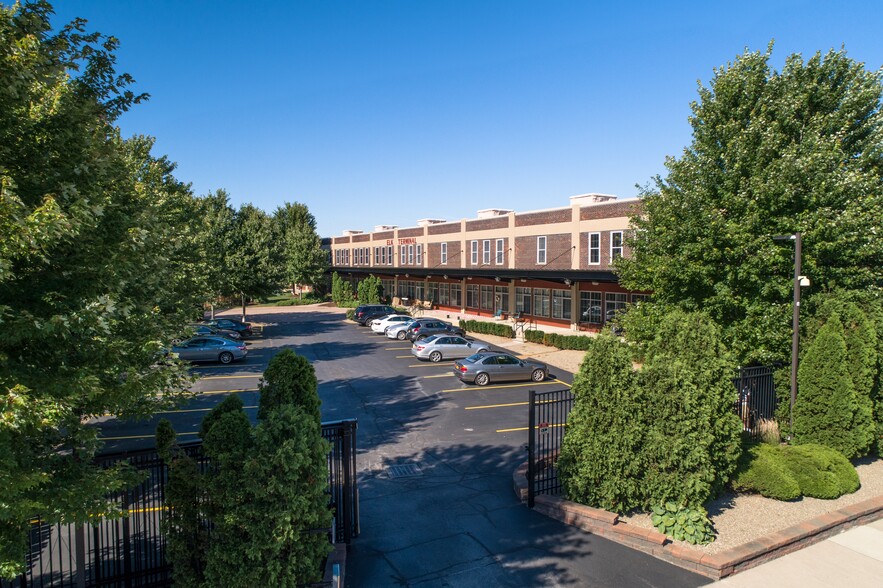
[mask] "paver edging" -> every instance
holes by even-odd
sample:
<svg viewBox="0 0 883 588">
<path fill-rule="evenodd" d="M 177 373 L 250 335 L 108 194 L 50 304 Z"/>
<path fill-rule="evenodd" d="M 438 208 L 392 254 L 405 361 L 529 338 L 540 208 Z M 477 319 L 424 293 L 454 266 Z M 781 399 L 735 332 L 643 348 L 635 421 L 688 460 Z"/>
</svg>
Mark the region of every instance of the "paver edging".
<svg viewBox="0 0 883 588">
<path fill-rule="evenodd" d="M 572 502 L 556 496 L 539 495 L 535 497 L 535 510 L 549 517 L 598 535 L 716 580 L 758 565 L 821 541 L 852 527 L 883 518 L 883 495 L 821 515 L 787 528 L 716 554 L 706 554 L 683 543 L 674 543 L 666 536 L 653 530 L 628 525 L 620 521 L 616 514 Z M 513 486 L 521 502 L 527 501 L 527 464 L 523 463 L 513 473 Z"/>
</svg>

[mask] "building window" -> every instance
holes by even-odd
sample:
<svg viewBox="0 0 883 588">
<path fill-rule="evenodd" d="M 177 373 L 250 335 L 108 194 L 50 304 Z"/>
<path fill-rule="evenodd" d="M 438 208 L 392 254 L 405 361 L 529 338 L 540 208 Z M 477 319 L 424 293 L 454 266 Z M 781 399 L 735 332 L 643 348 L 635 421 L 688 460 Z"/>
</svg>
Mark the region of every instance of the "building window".
<svg viewBox="0 0 883 588">
<path fill-rule="evenodd" d="M 422 244 L 418 244 L 416 247 L 416 263 L 418 266 L 422 266 Z"/>
<path fill-rule="evenodd" d="M 570 290 L 564 290 L 554 289 L 552 292 L 552 318 L 569 320 L 571 317 L 571 310 L 572 300 Z"/>
<path fill-rule="evenodd" d="M 534 311 L 533 313 L 535 316 L 550 317 L 550 289 L 535 288 L 533 291 L 534 303 Z"/>
<path fill-rule="evenodd" d="M 378 247 L 374 247 L 374 254 L 373 265 L 379 265 L 380 263 L 380 248 Z"/>
<path fill-rule="evenodd" d="M 405 245 L 401 245 L 400 248 L 399 266 L 405 265 L 407 261 L 407 246 Z"/>
<path fill-rule="evenodd" d="M 611 261 L 615 260 L 623 255 L 623 231 L 616 231 L 611 233 Z"/>
<path fill-rule="evenodd" d="M 600 265 L 600 251 L 601 247 L 600 242 L 600 233 L 597 232 L 588 234 L 588 265 Z"/>
<path fill-rule="evenodd" d="M 546 264 L 546 252 L 547 238 L 544 236 L 538 236 L 537 239 L 537 264 Z"/>
<path fill-rule="evenodd" d="M 509 286 L 495 286 L 495 310 L 498 311 L 509 312 Z"/>
<path fill-rule="evenodd" d="M 450 284 L 450 305 L 457 307 L 462 307 L 462 291 L 461 284 Z"/>
<path fill-rule="evenodd" d="M 482 263 L 485 265 L 489 265 L 491 261 L 491 245 L 490 247 L 491 241 L 489 240 L 483 240 L 483 259 Z"/>
<path fill-rule="evenodd" d="M 496 239 L 496 265 L 503 265 L 504 261 L 504 239 Z"/>
<path fill-rule="evenodd" d="M 484 310 L 494 310 L 493 297 L 493 286 L 482 285 L 480 288 L 480 308 Z"/>
<path fill-rule="evenodd" d="M 386 247 L 384 246 L 385 247 L 380 247 L 380 259 L 379 261 L 380 265 L 386 265 Z"/>
<path fill-rule="evenodd" d="M 478 241 L 474 239 L 471 243 L 471 265 L 478 265 Z"/>
<path fill-rule="evenodd" d="M 350 249 L 346 249 L 345 252 L 345 265 L 348 266 L 350 265 Z"/>
<path fill-rule="evenodd" d="M 471 308 L 479 308 L 479 285 L 468 284 L 466 291 L 466 307 Z"/>
<path fill-rule="evenodd" d="M 627 308 L 629 295 L 628 294 L 606 293 L 605 298 L 605 322 L 612 320 L 617 314 L 622 312 Z"/>
<path fill-rule="evenodd" d="M 414 245 L 409 245 L 408 248 L 408 264 L 413 266 L 414 262 L 414 253 L 415 253 L 414 249 L 415 249 Z"/>
<path fill-rule="evenodd" d="M 527 288 L 517 287 L 515 292 L 516 300 L 516 312 L 526 314 L 531 314 L 532 300 L 531 289 Z"/>
<path fill-rule="evenodd" d="M 439 304 L 439 284 L 431 282 L 427 284 L 427 292 L 428 300 L 434 304 Z"/>
<path fill-rule="evenodd" d="M 387 248 L 388 262 L 387 260 L 388 265 L 394 265 L 394 263 L 393 246 L 388 246 Z"/>
<path fill-rule="evenodd" d="M 602 321 L 602 297 L 601 292 L 592 292 L 584 291 L 580 293 L 580 318 L 581 322 L 600 324 Z"/>
<path fill-rule="evenodd" d="M 437 303 L 440 305 L 450 305 L 450 293 L 449 284 L 445 283 L 440 283 L 438 289 L 438 296 Z"/>
<path fill-rule="evenodd" d="M 440 263 L 443 264 L 447 264 L 448 256 L 448 251 L 447 242 L 442 242 L 441 245 Z"/>
</svg>

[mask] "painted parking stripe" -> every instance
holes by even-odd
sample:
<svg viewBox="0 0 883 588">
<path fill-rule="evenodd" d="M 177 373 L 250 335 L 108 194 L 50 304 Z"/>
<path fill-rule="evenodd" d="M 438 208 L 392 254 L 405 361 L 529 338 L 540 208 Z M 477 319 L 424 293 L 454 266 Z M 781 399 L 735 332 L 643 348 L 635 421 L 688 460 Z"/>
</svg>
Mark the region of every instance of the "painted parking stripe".
<svg viewBox="0 0 883 588">
<path fill-rule="evenodd" d="M 528 382 L 521 384 L 500 385 L 492 386 L 475 386 L 453 389 L 440 390 L 443 392 L 451 392 L 474 391 L 480 391 L 489 389 L 512 388 L 528 387 L 532 386 L 549 385 L 554 385 L 560 383 L 556 381 L 546 381 L 542 382 Z"/>
<path fill-rule="evenodd" d="M 183 409 L 163 411 L 158 411 L 153 414 L 176 414 L 180 413 L 203 412 L 212 411 L 216 407 L 209 407 L 211 408 L 187 409 Z M 256 405 L 252 406 L 243 406 L 242 409 L 256 409 L 259 407 Z"/>
<path fill-rule="evenodd" d="M 453 377 L 454 377 L 454 373 L 444 373 L 446 374 L 431 375 L 422 377 L 425 379 L 432 378 Z"/>
<path fill-rule="evenodd" d="M 395 358 L 412 358 L 413 356 L 409 354 L 410 355 L 403 355 L 395 356 Z"/>
<path fill-rule="evenodd" d="M 385 350 L 407 350 L 411 349 L 411 347 L 386 347 Z"/>
<path fill-rule="evenodd" d="M 193 391 L 197 395 L 206 395 L 221 394 L 232 393 L 253 392 L 257 392 L 260 390 L 257 388 L 253 388 L 249 389 L 237 389 L 219 390 Z"/>
<path fill-rule="evenodd" d="M 262 377 L 262 374 L 255 374 L 251 375 L 237 375 L 215 376 L 207 376 L 199 379 L 202 380 L 211 380 L 230 379 L 253 378 L 258 378 Z"/>
<path fill-rule="evenodd" d="M 413 364 L 412 364 L 406 367 L 412 368 L 423 367 L 448 367 L 448 365 L 446 364 L 441 364 L 429 362 L 425 362 L 427 363 Z"/>
<path fill-rule="evenodd" d="M 106 441 L 111 440 L 123 440 L 142 439 L 146 439 L 155 438 L 155 434 L 148 435 L 119 436 L 115 437 L 100 437 L 97 439 Z M 193 432 L 176 432 L 177 436 L 198 436 L 198 430 Z"/>
<path fill-rule="evenodd" d="M 465 407 L 465 410 L 470 410 L 489 409 L 507 407 L 520 406 L 524 406 L 530 404 L 527 402 L 517 402 L 513 403 L 508 403 L 491 405 L 475 406 L 469 407 Z"/>
<path fill-rule="evenodd" d="M 528 427 L 527 426 L 523 427 L 506 429 L 501 429 L 494 431 L 497 433 L 518 432 L 521 431 L 528 431 Z M 566 426 L 565 424 L 552 424 L 548 427 L 561 427 Z M 539 428 L 538 426 L 534 428 Z"/>
</svg>

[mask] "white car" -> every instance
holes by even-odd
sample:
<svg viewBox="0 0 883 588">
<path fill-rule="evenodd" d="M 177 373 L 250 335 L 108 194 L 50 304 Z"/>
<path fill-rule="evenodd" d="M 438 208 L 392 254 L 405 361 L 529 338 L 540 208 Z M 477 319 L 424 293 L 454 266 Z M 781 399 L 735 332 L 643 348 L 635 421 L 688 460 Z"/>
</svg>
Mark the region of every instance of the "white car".
<svg viewBox="0 0 883 588">
<path fill-rule="evenodd" d="M 392 326 L 401 324 L 412 321 L 412 317 L 405 315 L 392 314 L 373 320 L 370 325 L 372 332 L 379 334 L 385 334 L 387 329 Z"/>
<path fill-rule="evenodd" d="M 388 327 L 385 332 L 387 337 L 391 339 L 405 340 L 408 329 L 415 320 L 411 318 L 409 321 L 397 323 Z"/>
</svg>

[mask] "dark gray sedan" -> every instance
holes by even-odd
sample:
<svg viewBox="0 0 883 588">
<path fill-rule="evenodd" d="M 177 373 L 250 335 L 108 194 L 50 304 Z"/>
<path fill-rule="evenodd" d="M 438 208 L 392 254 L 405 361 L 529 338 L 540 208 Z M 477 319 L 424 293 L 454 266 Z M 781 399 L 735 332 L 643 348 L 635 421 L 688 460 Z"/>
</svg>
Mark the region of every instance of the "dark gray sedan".
<svg viewBox="0 0 883 588">
<path fill-rule="evenodd" d="M 492 382 L 497 382 L 521 380 L 531 380 L 539 383 L 548 377 L 548 366 L 544 363 L 532 360 L 523 360 L 505 353 L 477 353 L 454 363 L 453 372 L 462 382 L 473 383 L 482 386 Z"/>
<path fill-rule="evenodd" d="M 411 350 L 412 355 L 420 359 L 427 359 L 433 362 L 438 362 L 444 359 L 455 359 L 464 358 L 479 353 L 488 351 L 487 344 L 470 341 L 462 337 L 453 335 L 432 335 L 414 343 Z"/>
<path fill-rule="evenodd" d="M 215 336 L 198 336 L 178 343 L 172 347 L 172 352 L 177 353 L 181 359 L 195 362 L 204 361 L 217 361 L 223 364 L 228 364 L 237 359 L 244 359 L 248 353 L 244 342 L 231 340 L 223 337 Z"/>
</svg>

